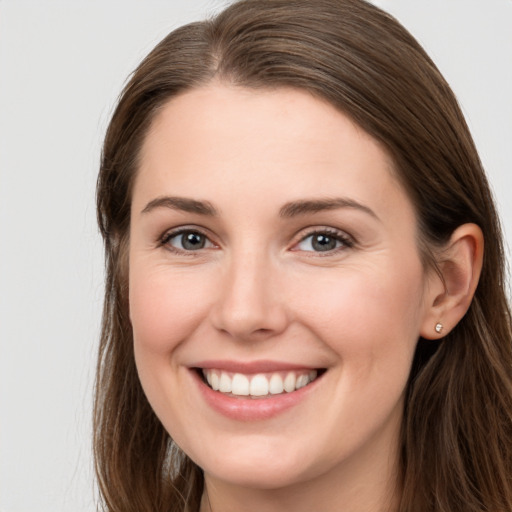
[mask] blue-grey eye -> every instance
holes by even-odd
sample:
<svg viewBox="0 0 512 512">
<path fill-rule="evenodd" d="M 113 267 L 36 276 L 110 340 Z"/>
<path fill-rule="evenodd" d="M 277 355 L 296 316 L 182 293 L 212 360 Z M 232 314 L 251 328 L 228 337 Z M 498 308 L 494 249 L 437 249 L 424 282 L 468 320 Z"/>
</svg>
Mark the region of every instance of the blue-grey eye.
<svg viewBox="0 0 512 512">
<path fill-rule="evenodd" d="M 206 236 L 198 232 L 194 231 L 184 231 L 171 236 L 170 236 L 167 241 L 168 244 L 180 250 L 189 251 L 194 251 L 202 249 L 208 247 L 212 247 L 213 245 Z"/>
<path fill-rule="evenodd" d="M 307 236 L 301 240 L 297 246 L 299 250 L 305 251 L 324 252 L 331 251 L 345 245 L 343 240 L 338 236 L 327 233 L 318 232 Z"/>
</svg>

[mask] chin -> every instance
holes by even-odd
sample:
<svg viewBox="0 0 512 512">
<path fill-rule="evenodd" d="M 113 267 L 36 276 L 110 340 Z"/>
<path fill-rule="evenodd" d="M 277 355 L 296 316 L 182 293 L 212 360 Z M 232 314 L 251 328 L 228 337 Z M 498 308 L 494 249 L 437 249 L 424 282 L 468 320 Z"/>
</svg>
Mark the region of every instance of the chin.
<svg viewBox="0 0 512 512">
<path fill-rule="evenodd" d="M 205 474 L 229 484 L 242 487 L 266 490 L 284 488 L 314 478 L 323 472 L 310 458 L 304 448 L 299 446 L 284 448 L 284 443 L 282 439 L 279 447 L 275 449 L 271 440 L 259 439 L 247 439 L 244 446 L 225 448 L 219 448 L 218 444 L 215 452 L 207 453 L 203 451 L 199 457 L 195 458 L 195 462 L 204 470 Z"/>
<path fill-rule="evenodd" d="M 273 461 L 267 461 L 266 464 L 255 464 L 248 461 L 244 463 L 234 461 L 230 461 L 221 464 L 217 464 L 209 470 L 205 468 L 205 473 L 217 479 L 238 487 L 250 488 L 263 490 L 282 489 L 304 481 L 309 478 L 302 468 L 294 467 L 283 463 L 278 464 Z"/>
</svg>

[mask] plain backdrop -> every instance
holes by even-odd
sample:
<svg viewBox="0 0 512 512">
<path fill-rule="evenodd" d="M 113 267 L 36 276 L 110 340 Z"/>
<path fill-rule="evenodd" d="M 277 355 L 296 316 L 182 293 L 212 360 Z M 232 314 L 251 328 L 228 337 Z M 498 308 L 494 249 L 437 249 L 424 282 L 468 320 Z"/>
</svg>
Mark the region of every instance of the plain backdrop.
<svg viewBox="0 0 512 512">
<path fill-rule="evenodd" d="M 94 190 L 102 137 L 117 96 L 127 76 L 146 53 L 173 28 L 212 13 L 229 2 L 197 0 L 133 0 L 115 1 L 0 0 L 0 512 L 78 512 L 95 510 L 91 447 L 91 402 L 103 288 L 102 248 L 95 222 Z M 374 2 L 398 17 L 426 48 L 457 93 L 494 189 L 508 240 L 512 237 L 511 167 L 512 163 L 512 0 L 378 0 Z"/>
</svg>

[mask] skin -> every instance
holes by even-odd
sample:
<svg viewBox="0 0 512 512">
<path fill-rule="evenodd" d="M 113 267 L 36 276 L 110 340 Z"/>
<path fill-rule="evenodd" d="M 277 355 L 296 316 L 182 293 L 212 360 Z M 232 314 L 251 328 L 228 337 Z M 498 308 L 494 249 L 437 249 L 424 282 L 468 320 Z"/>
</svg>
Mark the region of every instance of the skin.
<svg viewBox="0 0 512 512">
<path fill-rule="evenodd" d="M 172 99 L 159 113 L 146 139 L 133 192 L 129 256 L 130 309 L 139 377 L 150 403 L 172 438 L 205 472 L 206 490 L 201 510 L 230 511 L 340 511 L 377 511 L 392 510 L 397 496 L 397 451 L 405 388 L 418 336 L 437 337 L 433 327 L 441 317 L 451 323 L 449 300 L 438 276 L 423 267 L 417 245 L 417 226 L 413 205 L 395 175 L 390 158 L 380 145 L 335 108 L 305 92 L 288 89 L 254 91 L 215 82 Z M 242 361 L 272 360 L 328 370 L 297 405 L 271 418 L 257 421 L 241 421 L 221 415 L 204 401 L 189 367 L 206 359 Z M 289 202 L 343 198 L 361 204 L 283 216 L 281 210 Z M 163 205 L 148 207 L 151 202 L 166 195 L 206 202 L 218 211 L 214 216 Z M 204 249 L 184 250 L 180 236 L 164 236 L 182 226 L 206 235 Z M 326 233 L 342 237 L 333 251 L 315 252 L 310 232 Z M 464 247 L 468 266 L 480 252 L 465 231 L 453 245 Z M 465 287 L 459 278 L 452 289 L 471 294 L 473 283 Z"/>
</svg>

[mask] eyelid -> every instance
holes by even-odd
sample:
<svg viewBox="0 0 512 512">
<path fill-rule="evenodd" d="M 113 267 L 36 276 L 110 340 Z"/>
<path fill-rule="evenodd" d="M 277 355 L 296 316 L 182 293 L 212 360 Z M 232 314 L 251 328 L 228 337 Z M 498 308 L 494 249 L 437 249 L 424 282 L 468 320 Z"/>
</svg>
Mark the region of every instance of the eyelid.
<svg viewBox="0 0 512 512">
<path fill-rule="evenodd" d="M 301 250 L 296 248 L 298 245 L 309 237 L 318 234 L 325 234 L 335 238 L 341 242 L 344 246 L 323 252 L 321 251 L 301 251 L 305 253 L 312 253 L 318 256 L 328 256 L 355 246 L 357 241 L 350 235 L 344 231 L 336 228 L 324 226 L 314 226 L 302 231 L 295 237 L 291 250 L 299 252 Z"/>
<path fill-rule="evenodd" d="M 336 228 L 325 226 L 312 226 L 301 230 L 295 237 L 290 250 L 300 252 L 308 253 L 313 253 L 317 256 L 328 256 L 352 247 L 357 243 L 353 236 L 342 230 Z M 219 244 L 213 241 L 213 237 L 206 228 L 195 225 L 185 225 L 169 229 L 163 232 L 157 239 L 157 245 L 177 254 L 182 254 L 190 256 L 199 256 L 204 249 L 212 249 L 212 247 L 208 247 L 196 250 L 182 250 L 169 244 L 169 240 L 184 233 L 197 233 L 207 239 L 213 246 L 213 248 L 219 248 Z M 316 234 L 324 234 L 335 238 L 341 242 L 343 246 L 325 252 L 319 251 L 302 251 L 296 247 L 306 239 Z"/>
<path fill-rule="evenodd" d="M 218 244 L 213 241 L 211 236 L 205 228 L 193 225 L 184 225 L 186 226 L 181 226 L 164 231 L 158 238 L 157 243 L 158 247 L 162 247 L 176 254 L 191 256 L 199 256 L 202 251 L 206 249 L 218 248 Z M 206 247 L 195 250 L 188 250 L 180 249 L 169 244 L 169 241 L 173 238 L 185 233 L 196 233 L 206 238 L 213 247 Z"/>
</svg>

